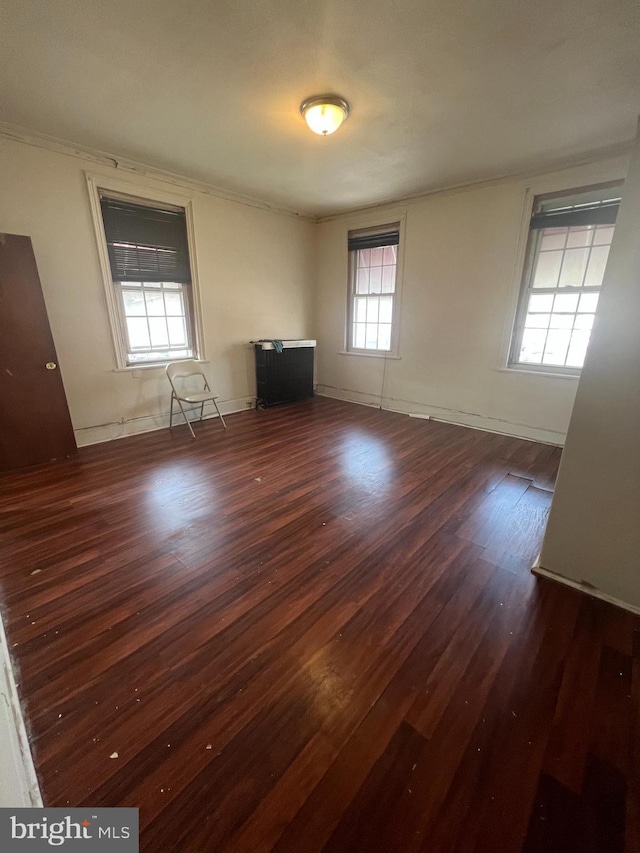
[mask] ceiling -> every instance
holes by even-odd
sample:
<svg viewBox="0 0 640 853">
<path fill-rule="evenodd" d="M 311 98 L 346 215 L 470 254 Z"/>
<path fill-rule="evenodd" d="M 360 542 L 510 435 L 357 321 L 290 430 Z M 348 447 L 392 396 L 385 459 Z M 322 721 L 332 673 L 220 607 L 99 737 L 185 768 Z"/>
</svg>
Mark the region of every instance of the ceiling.
<svg viewBox="0 0 640 853">
<path fill-rule="evenodd" d="M 640 107 L 640 4 L 635 0 L 310 0 L 46 0 L 3 0 L 0 22 L 0 120 L 156 167 L 316 217 L 434 189 L 508 174 L 565 160 L 631 139 Z M 325 139 L 310 133 L 297 109 L 304 97 L 333 91 L 351 102 L 351 116 L 336 134 Z"/>
</svg>

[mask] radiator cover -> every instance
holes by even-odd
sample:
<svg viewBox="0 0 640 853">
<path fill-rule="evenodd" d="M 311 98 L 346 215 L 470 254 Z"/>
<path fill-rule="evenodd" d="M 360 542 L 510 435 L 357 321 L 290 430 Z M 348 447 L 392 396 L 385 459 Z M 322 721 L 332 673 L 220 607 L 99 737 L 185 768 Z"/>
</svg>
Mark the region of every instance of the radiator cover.
<svg viewBox="0 0 640 853">
<path fill-rule="evenodd" d="M 299 400 L 313 396 L 314 358 L 314 346 L 301 346 L 299 342 L 285 342 L 283 351 L 279 353 L 273 347 L 265 348 L 263 344 L 255 344 L 257 407 L 268 407 L 275 404 Z"/>
</svg>

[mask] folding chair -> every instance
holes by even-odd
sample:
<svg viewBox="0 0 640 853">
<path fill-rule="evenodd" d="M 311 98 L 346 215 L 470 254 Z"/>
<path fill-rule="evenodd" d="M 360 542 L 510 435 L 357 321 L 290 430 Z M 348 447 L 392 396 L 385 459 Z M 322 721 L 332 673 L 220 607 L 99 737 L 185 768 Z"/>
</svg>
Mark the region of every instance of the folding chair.
<svg viewBox="0 0 640 853">
<path fill-rule="evenodd" d="M 201 405 L 200 420 L 202 421 L 205 402 L 212 401 L 224 428 L 226 429 L 226 424 L 217 403 L 218 395 L 214 394 L 211 390 L 201 365 L 196 360 L 187 360 L 167 364 L 166 373 L 172 389 L 170 415 L 170 429 L 172 429 L 173 411 L 174 400 L 177 401 L 194 440 L 195 435 L 182 403 Z M 193 376 L 202 376 L 204 383 L 204 389 L 200 391 L 188 389 L 181 393 L 174 380 L 187 378 Z"/>
</svg>

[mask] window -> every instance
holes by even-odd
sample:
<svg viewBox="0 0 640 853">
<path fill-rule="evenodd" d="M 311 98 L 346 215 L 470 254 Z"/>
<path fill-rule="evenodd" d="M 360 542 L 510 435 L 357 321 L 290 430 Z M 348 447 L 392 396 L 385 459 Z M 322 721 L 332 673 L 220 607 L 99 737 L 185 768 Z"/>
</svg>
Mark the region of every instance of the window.
<svg viewBox="0 0 640 853">
<path fill-rule="evenodd" d="M 180 207 L 159 207 L 139 199 L 132 201 L 100 191 L 100 204 L 114 294 L 122 360 L 126 367 L 142 363 L 154 363 L 196 356 L 191 278 L 185 209 Z"/>
<path fill-rule="evenodd" d="M 596 187 L 569 195 L 536 197 L 531 218 L 523 284 L 512 342 L 510 365 L 547 372 L 577 373 L 583 365 L 592 328 L 620 201 L 619 187 Z"/>
<path fill-rule="evenodd" d="M 349 260 L 349 280 L 348 350 L 390 353 L 396 348 L 396 323 L 397 273 L 399 238 L 399 222 L 375 229 L 348 232 Z"/>
</svg>

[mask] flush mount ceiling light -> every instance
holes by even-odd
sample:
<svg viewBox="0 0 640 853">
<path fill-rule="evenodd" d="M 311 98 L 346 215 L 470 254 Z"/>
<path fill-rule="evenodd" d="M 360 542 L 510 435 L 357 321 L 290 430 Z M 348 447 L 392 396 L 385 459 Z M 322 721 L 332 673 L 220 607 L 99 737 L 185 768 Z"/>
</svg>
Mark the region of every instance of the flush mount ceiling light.
<svg viewBox="0 0 640 853">
<path fill-rule="evenodd" d="M 349 114 L 349 106 L 345 99 L 332 95 L 316 96 L 307 99 L 301 104 L 300 111 L 310 129 L 317 134 L 326 136 L 333 133 L 338 129 Z"/>
</svg>

